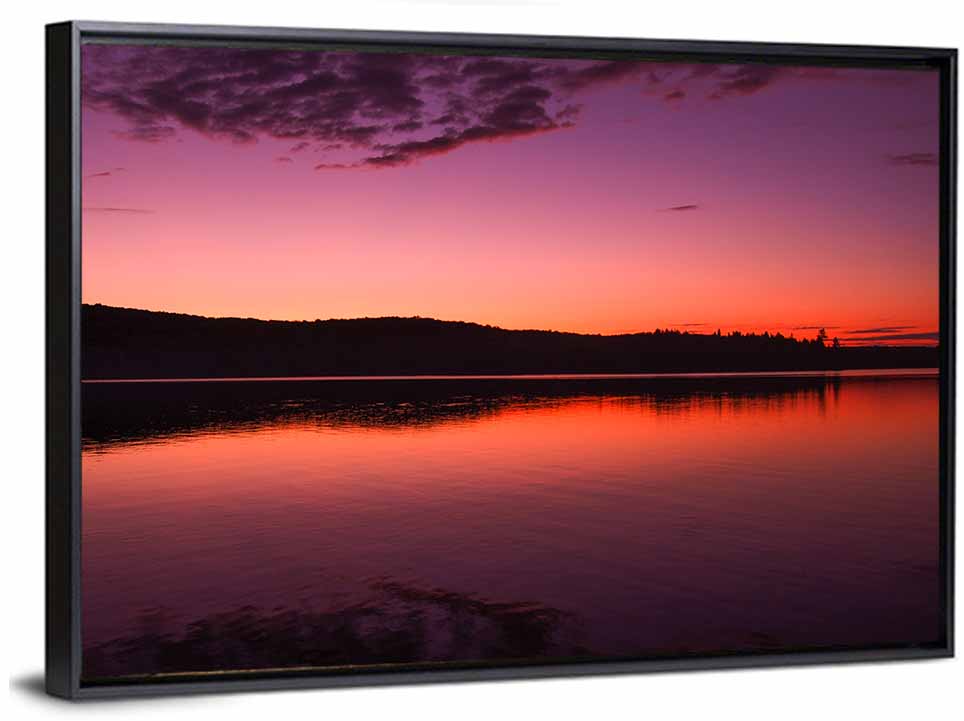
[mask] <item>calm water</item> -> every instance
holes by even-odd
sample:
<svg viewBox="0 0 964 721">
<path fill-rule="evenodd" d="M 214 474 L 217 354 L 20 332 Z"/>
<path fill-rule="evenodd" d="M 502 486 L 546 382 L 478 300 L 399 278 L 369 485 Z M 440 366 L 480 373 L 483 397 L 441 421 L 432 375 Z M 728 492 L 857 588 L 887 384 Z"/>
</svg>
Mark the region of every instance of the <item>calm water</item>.
<svg viewBox="0 0 964 721">
<path fill-rule="evenodd" d="M 933 642 L 938 639 L 938 380 L 932 374 L 904 373 L 816 376 L 540 379 L 527 378 L 422 380 L 85 384 L 83 472 L 83 638 L 86 676 L 311 665 L 586 656 L 667 656 L 706 652 L 787 650 Z"/>
</svg>

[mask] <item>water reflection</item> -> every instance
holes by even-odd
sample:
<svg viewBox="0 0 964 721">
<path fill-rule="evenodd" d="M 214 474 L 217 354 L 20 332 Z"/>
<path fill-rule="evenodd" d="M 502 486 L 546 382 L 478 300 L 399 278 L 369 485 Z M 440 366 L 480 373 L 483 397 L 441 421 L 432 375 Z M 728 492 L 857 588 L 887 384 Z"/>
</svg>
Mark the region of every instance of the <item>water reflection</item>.
<svg viewBox="0 0 964 721">
<path fill-rule="evenodd" d="M 529 658 L 657 656 L 934 642 L 939 632 L 937 378 L 856 377 L 436 381 L 122 384 L 84 385 L 83 524 L 83 630 L 86 676 L 236 668 Z"/>
<path fill-rule="evenodd" d="M 99 445 L 196 433 L 248 430 L 272 423 L 310 423 L 322 426 L 363 428 L 426 427 L 445 423 L 486 418 L 519 407 L 552 407 L 580 398 L 609 398 L 625 404 L 643 405 L 658 414 L 677 414 L 707 404 L 733 409 L 773 409 L 801 402 L 814 401 L 823 409 L 838 396 L 841 382 L 881 383 L 889 380 L 887 376 L 848 377 L 838 376 L 734 376 L 662 379 L 657 378 L 533 379 L 442 380 L 427 381 L 396 379 L 365 383 L 347 380 L 342 382 L 292 381 L 274 383 L 234 381 L 210 383 L 180 382 L 150 383 L 96 383 L 83 385 L 83 440 L 89 450 Z"/>
<path fill-rule="evenodd" d="M 585 656 L 590 652 L 578 643 L 579 625 L 571 614 L 533 602 L 496 602 L 440 589 L 425 589 L 386 579 L 371 582 L 363 600 L 321 609 L 240 607 L 183 623 L 162 608 L 145 610 L 136 621 L 137 629 L 128 635 L 87 649 L 84 658 L 84 674 L 89 679 L 171 673 L 335 666 L 444 661 L 477 661 L 487 659 L 530 659 Z"/>
</svg>

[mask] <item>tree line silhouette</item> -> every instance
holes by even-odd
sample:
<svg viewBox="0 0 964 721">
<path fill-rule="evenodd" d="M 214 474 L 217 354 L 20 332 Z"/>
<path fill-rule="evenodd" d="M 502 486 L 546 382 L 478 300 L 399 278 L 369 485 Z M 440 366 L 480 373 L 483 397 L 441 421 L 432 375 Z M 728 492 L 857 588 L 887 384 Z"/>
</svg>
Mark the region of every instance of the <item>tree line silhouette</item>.
<svg viewBox="0 0 964 721">
<path fill-rule="evenodd" d="M 325 376 L 329 375 L 508 374 L 683 372 L 716 372 L 927 367 L 938 366 L 938 350 L 932 347 L 843 347 L 822 330 L 813 338 L 796 338 L 791 335 L 741 332 L 701 334 L 661 328 L 650 332 L 606 336 L 538 330 L 511 330 L 465 322 L 393 317 L 305 321 L 270 321 L 236 318 L 217 318 L 84 304 L 82 311 L 82 366 L 84 379 Z"/>
</svg>

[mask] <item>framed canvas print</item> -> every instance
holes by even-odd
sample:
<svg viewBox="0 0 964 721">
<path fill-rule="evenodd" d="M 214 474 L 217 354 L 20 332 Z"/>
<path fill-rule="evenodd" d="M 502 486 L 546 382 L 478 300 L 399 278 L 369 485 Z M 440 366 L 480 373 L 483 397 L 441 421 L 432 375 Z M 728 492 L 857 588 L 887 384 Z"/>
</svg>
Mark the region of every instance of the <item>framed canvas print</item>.
<svg viewBox="0 0 964 721">
<path fill-rule="evenodd" d="M 954 340 L 955 50 L 114 24 L 70 22 L 47 27 L 48 300 L 47 689 L 65 697 L 539 676 L 936 657 L 952 655 Z"/>
</svg>

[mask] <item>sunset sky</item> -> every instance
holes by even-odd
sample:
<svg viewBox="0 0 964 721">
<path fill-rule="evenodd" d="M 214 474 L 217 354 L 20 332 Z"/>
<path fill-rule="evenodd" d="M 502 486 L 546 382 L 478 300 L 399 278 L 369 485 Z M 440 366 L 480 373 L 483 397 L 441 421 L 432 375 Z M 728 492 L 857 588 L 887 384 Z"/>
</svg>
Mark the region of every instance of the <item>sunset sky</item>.
<svg viewBox="0 0 964 721">
<path fill-rule="evenodd" d="M 938 326 L 938 77 L 937 72 L 521 58 L 86 45 L 83 50 L 83 302 L 214 316 L 302 319 L 416 315 L 497 325 L 610 334 L 670 327 L 693 332 L 770 330 L 812 337 L 820 326 L 846 343 L 934 343 Z"/>
</svg>

